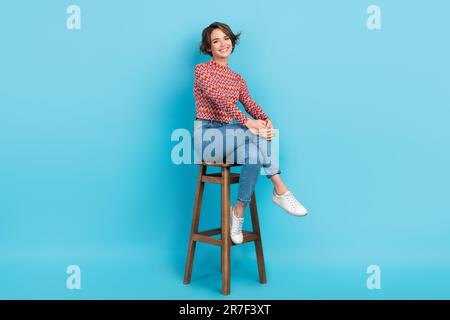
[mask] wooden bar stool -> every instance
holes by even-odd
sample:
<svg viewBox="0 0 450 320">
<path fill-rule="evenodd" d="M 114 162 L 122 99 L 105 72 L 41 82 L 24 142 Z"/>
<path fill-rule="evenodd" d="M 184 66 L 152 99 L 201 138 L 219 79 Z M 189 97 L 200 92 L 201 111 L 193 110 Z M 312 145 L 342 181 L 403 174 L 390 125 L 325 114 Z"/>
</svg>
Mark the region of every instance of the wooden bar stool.
<svg viewBox="0 0 450 320">
<path fill-rule="evenodd" d="M 186 262 L 184 278 L 184 284 L 190 284 L 194 257 L 197 242 L 201 242 L 221 246 L 222 293 L 225 295 L 230 295 L 230 247 L 236 245 L 231 241 L 230 234 L 230 184 L 239 183 L 239 173 L 230 173 L 230 167 L 241 165 L 239 164 L 221 164 L 202 162 L 200 167 L 195 198 L 194 209 Z M 203 231 L 198 231 L 204 186 L 205 183 L 212 183 L 221 184 L 221 228 L 217 228 Z M 251 199 L 250 206 L 252 226 L 253 231 L 243 231 L 243 243 L 254 241 L 255 246 L 260 283 L 266 283 L 266 277 L 262 245 L 256 201 L 255 193 L 253 193 Z M 207 166 L 214 166 L 222 168 L 220 173 L 207 173 Z M 213 235 L 222 234 L 220 239 L 213 237 Z"/>
</svg>

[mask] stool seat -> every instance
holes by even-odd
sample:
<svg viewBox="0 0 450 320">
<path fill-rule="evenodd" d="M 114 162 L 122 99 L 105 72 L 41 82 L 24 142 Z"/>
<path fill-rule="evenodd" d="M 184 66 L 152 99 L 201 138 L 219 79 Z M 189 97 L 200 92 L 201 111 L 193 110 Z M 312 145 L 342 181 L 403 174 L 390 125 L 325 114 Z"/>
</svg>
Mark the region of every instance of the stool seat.
<svg viewBox="0 0 450 320">
<path fill-rule="evenodd" d="M 243 164 L 231 163 L 225 163 L 207 162 L 202 162 L 197 164 L 209 166 L 224 167 L 229 167 L 240 166 Z"/>
<path fill-rule="evenodd" d="M 230 185 L 239 182 L 239 173 L 231 173 L 229 168 L 242 165 L 240 164 L 231 164 L 200 162 L 200 167 L 197 184 L 197 189 L 194 204 L 194 210 L 189 240 L 184 279 L 184 284 L 189 284 L 191 279 L 196 243 L 199 242 L 220 246 L 221 250 L 222 293 L 225 295 L 230 295 L 230 247 L 236 245 L 231 241 L 230 234 Z M 199 223 L 203 194 L 205 183 L 221 184 L 221 227 L 209 230 L 199 231 Z M 257 209 L 255 192 L 253 192 L 250 203 L 250 207 L 252 226 L 253 231 L 243 230 L 243 243 L 254 242 L 255 246 L 260 283 L 267 283 L 266 277 L 259 221 Z M 207 173 L 207 166 L 221 167 L 221 173 Z M 212 237 L 221 234 L 220 238 Z"/>
</svg>

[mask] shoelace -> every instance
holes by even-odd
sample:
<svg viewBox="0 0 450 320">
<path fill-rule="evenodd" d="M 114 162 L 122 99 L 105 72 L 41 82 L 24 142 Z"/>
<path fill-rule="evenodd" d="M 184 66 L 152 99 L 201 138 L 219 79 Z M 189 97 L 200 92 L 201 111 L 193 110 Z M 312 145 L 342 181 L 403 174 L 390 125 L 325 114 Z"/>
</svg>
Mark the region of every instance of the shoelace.
<svg viewBox="0 0 450 320">
<path fill-rule="evenodd" d="M 237 219 L 235 218 L 232 220 L 236 222 L 234 223 L 232 223 L 232 232 L 233 234 L 240 233 L 242 229 L 244 219 Z"/>
<path fill-rule="evenodd" d="M 295 199 L 291 193 L 289 193 L 286 198 L 287 198 L 287 199 L 289 203 L 291 208 L 294 209 L 296 207 L 297 203 L 296 199 Z"/>
</svg>

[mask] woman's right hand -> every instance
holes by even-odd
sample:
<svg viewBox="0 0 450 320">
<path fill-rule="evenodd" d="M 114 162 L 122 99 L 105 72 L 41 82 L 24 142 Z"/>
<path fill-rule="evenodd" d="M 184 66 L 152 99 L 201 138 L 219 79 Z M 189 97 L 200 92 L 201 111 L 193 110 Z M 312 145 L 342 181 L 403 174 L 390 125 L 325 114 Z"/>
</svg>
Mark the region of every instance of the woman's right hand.
<svg viewBox="0 0 450 320">
<path fill-rule="evenodd" d="M 269 128 L 267 127 L 267 123 L 263 120 L 255 120 L 248 118 L 248 119 L 245 124 L 249 129 L 251 132 L 264 138 L 267 140 L 271 140 L 274 135 L 274 130 L 273 128 Z"/>
</svg>

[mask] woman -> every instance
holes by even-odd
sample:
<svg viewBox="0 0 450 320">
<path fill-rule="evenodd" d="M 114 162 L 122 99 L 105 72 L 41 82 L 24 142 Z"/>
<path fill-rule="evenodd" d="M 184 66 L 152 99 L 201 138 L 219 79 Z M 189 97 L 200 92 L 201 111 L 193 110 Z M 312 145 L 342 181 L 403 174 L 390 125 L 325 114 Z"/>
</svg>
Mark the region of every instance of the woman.
<svg viewBox="0 0 450 320">
<path fill-rule="evenodd" d="M 242 243 L 243 239 L 242 229 L 245 207 L 249 203 L 262 166 L 274 186 L 272 201 L 289 213 L 296 216 L 305 216 L 308 212 L 303 206 L 286 187 L 282 180 L 278 166 L 273 164 L 267 155 L 275 132 L 271 120 L 251 97 L 245 81 L 241 76 L 230 69 L 228 65 L 228 58 L 234 50 L 240 35 L 234 34 L 228 25 L 218 22 L 214 22 L 203 30 L 200 51 L 211 56 L 212 60 L 195 65 L 194 93 L 196 105 L 196 120 L 194 128 L 194 137 L 196 152 L 201 154 L 201 161 L 213 161 L 220 162 L 232 152 L 236 152 L 243 159 L 238 192 L 236 204 L 230 209 L 231 238 L 234 243 Z M 221 134 L 224 141 L 221 149 L 208 156 L 205 152 L 212 140 L 205 139 L 213 131 Z M 246 110 L 254 119 L 247 117 L 236 105 L 238 100 L 242 103 Z M 241 143 L 234 144 L 236 132 L 248 138 L 240 139 Z M 233 124 L 233 119 L 239 123 Z"/>
</svg>

